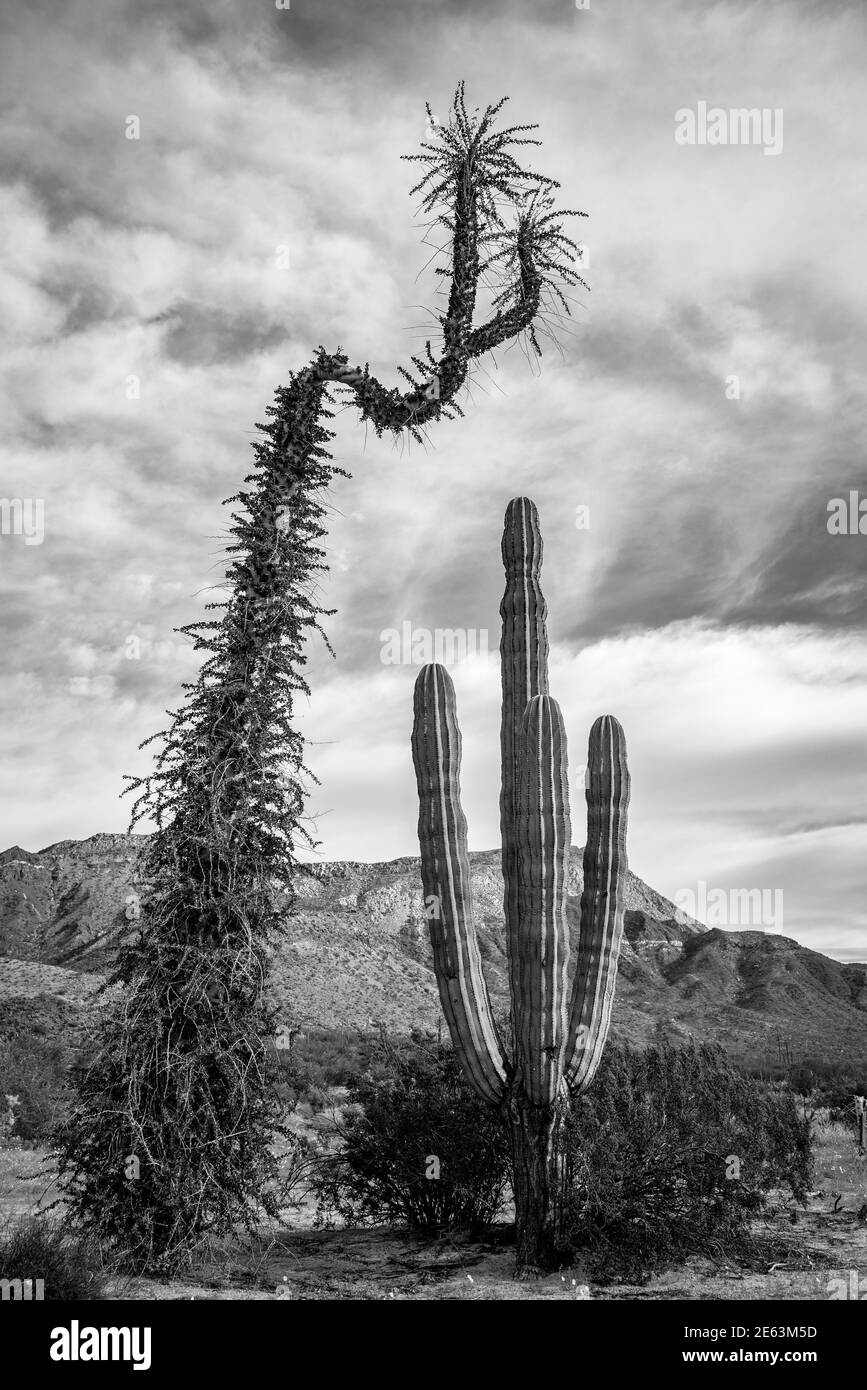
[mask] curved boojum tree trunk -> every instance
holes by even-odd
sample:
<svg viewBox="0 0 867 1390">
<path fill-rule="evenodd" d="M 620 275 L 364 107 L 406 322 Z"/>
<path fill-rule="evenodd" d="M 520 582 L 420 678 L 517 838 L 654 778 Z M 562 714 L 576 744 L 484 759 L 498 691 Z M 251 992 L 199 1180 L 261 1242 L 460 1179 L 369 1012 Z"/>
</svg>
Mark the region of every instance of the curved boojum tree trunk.
<svg viewBox="0 0 867 1390">
<path fill-rule="evenodd" d="M 111 1019 L 60 1142 L 64 1195 L 77 1220 L 101 1238 L 121 1243 L 141 1267 L 173 1267 L 186 1257 L 204 1230 L 228 1232 L 238 1220 L 256 1221 L 276 1173 L 269 1144 L 279 1112 L 267 1065 L 276 1021 L 264 998 L 270 955 L 300 867 L 295 846 L 312 842 L 305 820 L 304 742 L 292 719 L 295 699 L 306 694 L 304 640 L 323 614 L 314 597 L 318 573 L 324 569 L 324 493 L 336 472 L 327 449 L 332 387 L 350 395 L 363 423 L 422 441 L 430 423 L 462 413 L 457 399 L 477 358 L 524 333 L 538 352 L 535 330 L 542 311 L 569 310 L 563 287 L 584 283 L 572 268 L 578 254 L 553 203 L 557 183 L 519 164 L 512 151 L 536 142 L 528 125 L 496 129 L 503 101 L 470 116 L 460 86 L 449 117 L 411 159 L 422 165 L 417 192 L 431 232 L 441 236 L 448 299 L 438 320 L 441 342 L 400 370 L 406 389 L 389 388 L 342 352 L 322 349 L 279 390 L 255 448 L 255 468 L 234 498 L 225 602 L 208 605 L 208 619 L 181 630 L 206 657 L 165 732 L 153 772 L 130 783 L 138 793 L 131 824 L 148 815 L 158 825 L 142 863 L 140 931 L 119 953 L 115 979 L 124 984 L 123 1005 Z M 483 277 L 495 294 L 487 321 L 475 326 L 477 288 Z M 139 1180 L 118 1181 L 128 1157 L 141 1163 Z M 491 1026 L 473 1039 L 481 1054 L 492 1045 Z M 478 1084 L 489 1085 L 485 1062 L 475 1066 Z"/>
</svg>

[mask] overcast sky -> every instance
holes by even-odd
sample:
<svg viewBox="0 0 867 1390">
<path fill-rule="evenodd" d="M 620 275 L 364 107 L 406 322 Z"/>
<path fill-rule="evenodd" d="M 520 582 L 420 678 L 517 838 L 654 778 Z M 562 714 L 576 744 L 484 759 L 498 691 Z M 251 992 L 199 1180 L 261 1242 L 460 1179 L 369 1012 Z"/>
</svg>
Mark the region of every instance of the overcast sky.
<svg viewBox="0 0 867 1390">
<path fill-rule="evenodd" d="M 285 11 L 264 0 L 5 1 L 3 27 L 0 315 L 3 441 L 0 497 L 44 499 L 44 541 L 0 535 L 3 625 L 0 843 L 32 848 L 127 827 L 121 775 L 149 767 L 138 742 L 163 726 L 196 662 L 173 628 L 198 617 L 221 577 L 225 508 L 252 459 L 249 446 L 274 390 L 323 343 L 398 384 L 396 365 L 420 347 L 435 288 L 402 155 L 425 137 L 425 99 L 441 118 L 461 77 L 472 107 L 508 94 L 510 120 L 541 123 L 537 168 L 561 180 L 563 204 L 589 213 L 573 230 L 585 244 L 591 294 L 578 293 L 571 322 L 538 364 L 516 348 L 483 365 L 461 419 L 434 427 L 428 449 L 366 437 L 352 410 L 338 416 L 334 460 L 354 475 L 334 487 L 326 604 L 336 661 L 317 643 L 310 648 L 309 761 L 323 783 L 312 799 L 324 857 L 376 860 L 417 853 L 415 787 L 409 744 L 414 667 L 381 663 L 382 630 L 401 626 L 486 630 L 490 655 L 455 664 L 471 849 L 498 844 L 500 529 L 507 500 L 528 494 L 542 515 L 553 690 L 564 710 L 572 764 L 574 841 L 583 843 L 586 736 L 597 713 L 614 712 L 626 728 L 633 782 L 630 865 L 659 891 L 782 889 L 785 919 L 772 927 L 842 959 L 867 959 L 867 535 L 829 535 L 828 501 L 867 489 L 865 454 L 867 167 L 867 14 L 862 3 L 731 4 L 478 0 L 293 0 Z M 677 143 L 676 113 L 700 104 L 774 112 L 778 147 Z M 589 528 L 576 528 L 576 507 L 589 507 Z"/>
</svg>

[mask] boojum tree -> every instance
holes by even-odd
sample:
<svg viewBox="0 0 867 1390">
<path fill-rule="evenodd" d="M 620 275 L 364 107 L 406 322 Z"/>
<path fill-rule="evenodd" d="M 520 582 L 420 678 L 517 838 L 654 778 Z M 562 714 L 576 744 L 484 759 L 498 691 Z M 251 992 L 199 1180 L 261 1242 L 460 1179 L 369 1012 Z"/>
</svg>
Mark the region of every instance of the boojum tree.
<svg viewBox="0 0 867 1390">
<path fill-rule="evenodd" d="M 523 335 L 537 352 L 551 312 L 569 311 L 568 287 L 583 283 L 573 268 L 577 251 L 555 206 L 556 182 L 519 164 L 520 147 L 538 144 L 530 126 L 496 127 L 503 101 L 470 115 L 460 86 L 447 122 L 436 125 L 428 108 L 430 136 L 410 159 L 422 165 L 416 193 L 433 231 L 444 240 L 446 300 L 439 322 L 441 341 L 400 370 L 408 389 L 390 389 L 341 351 L 320 350 L 276 392 L 244 489 L 227 501 L 233 507 L 225 601 L 207 606 L 215 615 L 181 630 L 205 656 L 196 682 L 186 686 L 148 777 L 134 779 L 133 825 L 149 814 L 157 826 L 140 861 L 141 900 L 133 935 L 119 952 L 113 981 L 122 985 L 121 1003 L 107 1014 L 97 1058 L 79 1080 L 77 1105 L 59 1139 L 60 1169 L 68 1209 L 79 1222 L 122 1249 L 129 1263 L 167 1269 L 184 1262 L 202 1234 L 256 1221 L 262 1208 L 275 1213 L 275 1160 L 268 1145 L 280 1116 L 268 1063 L 275 1022 L 265 991 L 270 958 L 300 870 L 297 848 L 313 842 L 304 815 L 309 780 L 302 737 L 293 722 L 294 701 L 306 693 L 304 642 L 326 612 L 316 602 L 316 578 L 325 568 L 323 494 L 337 472 L 327 448 L 334 390 L 348 391 L 364 423 L 421 441 L 432 422 L 461 413 L 458 397 L 479 357 Z M 474 325 L 479 289 L 490 292 L 490 316 Z"/>
<path fill-rule="evenodd" d="M 562 1239 L 563 1173 L 561 1130 L 570 1099 L 588 1086 L 598 1068 L 609 1027 L 623 926 L 627 861 L 625 841 L 630 784 L 623 728 L 610 714 L 597 718 L 590 732 L 585 783 L 588 814 L 576 970 L 568 1000 L 567 868 L 571 842 L 566 737 L 560 708 L 548 692 L 547 612 L 539 581 L 543 549 L 536 507 L 528 498 L 516 498 L 508 504 L 502 547 L 507 582 L 502 603 L 501 829 L 506 941 L 511 999 L 511 1040 L 507 1049 L 495 1021 L 481 963 L 471 894 L 466 821 L 460 802 L 461 741 L 453 683 L 439 663 L 423 667 L 415 684 L 412 747 L 418 788 L 421 871 L 440 998 L 454 1046 L 468 1080 L 482 1097 L 503 1109 L 511 1128 L 519 1274 L 552 1268 Z"/>
</svg>

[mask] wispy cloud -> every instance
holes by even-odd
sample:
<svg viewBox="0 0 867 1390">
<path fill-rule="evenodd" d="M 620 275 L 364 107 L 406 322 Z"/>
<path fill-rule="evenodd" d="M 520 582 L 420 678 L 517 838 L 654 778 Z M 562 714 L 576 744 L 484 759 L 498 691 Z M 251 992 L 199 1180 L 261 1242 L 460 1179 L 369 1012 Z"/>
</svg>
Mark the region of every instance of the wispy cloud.
<svg viewBox="0 0 867 1390">
<path fill-rule="evenodd" d="M 465 420 L 440 426 L 426 451 L 364 437 L 350 411 L 336 417 L 335 459 L 354 475 L 334 488 L 326 601 L 337 661 L 311 648 L 310 759 L 323 784 L 311 797 L 326 856 L 380 858 L 414 852 L 416 811 L 408 745 L 412 669 L 382 666 L 380 632 L 396 626 L 486 628 L 497 649 L 501 513 L 511 495 L 531 494 L 542 512 L 555 690 L 566 708 L 574 760 L 594 716 L 607 707 L 625 722 L 634 772 L 631 853 L 635 870 L 669 894 L 698 880 L 785 889 L 786 932 L 832 953 L 865 959 L 865 537 L 828 534 L 827 501 L 857 488 L 867 497 L 863 253 L 867 30 L 861 5 L 661 3 L 580 10 L 569 4 L 292 0 L 289 10 L 225 0 L 71 0 L 62 9 L 38 0 L 5 16 L 0 184 L 4 496 L 45 499 L 45 543 L 1 535 L 4 652 L 1 755 L 8 775 L 0 840 L 31 846 L 126 826 L 120 774 L 148 766 L 135 744 L 161 726 L 196 662 L 173 628 L 196 617 L 222 578 L 223 498 L 235 492 L 272 391 L 322 343 L 343 348 L 387 378 L 424 341 L 435 289 L 400 157 L 424 137 L 424 99 L 442 115 L 459 77 L 474 104 L 511 93 L 510 116 L 542 123 L 538 166 L 562 180 L 565 204 L 582 208 L 592 294 L 577 296 L 562 353 L 547 351 L 541 368 L 514 349 L 475 375 Z M 497 842 L 497 661 L 476 659 L 456 669 L 466 743 L 464 786 L 474 845 Z M 675 111 L 698 104 L 783 109 L 784 149 L 771 160 L 759 148 L 676 145 Z"/>
</svg>

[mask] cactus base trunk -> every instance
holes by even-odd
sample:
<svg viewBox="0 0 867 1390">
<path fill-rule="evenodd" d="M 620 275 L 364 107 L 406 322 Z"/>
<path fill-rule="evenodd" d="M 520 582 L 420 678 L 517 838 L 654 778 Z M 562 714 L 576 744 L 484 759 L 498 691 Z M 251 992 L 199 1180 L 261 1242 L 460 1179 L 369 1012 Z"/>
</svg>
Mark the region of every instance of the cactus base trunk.
<svg viewBox="0 0 867 1390">
<path fill-rule="evenodd" d="M 564 1168 L 561 1141 L 563 1118 L 562 1105 L 533 1105 L 521 1096 L 513 1096 L 507 1106 L 511 1128 L 517 1252 L 516 1276 L 523 1279 L 539 1277 L 558 1267 L 563 1251 Z"/>
</svg>

